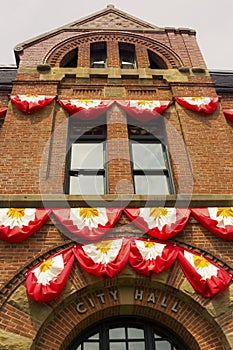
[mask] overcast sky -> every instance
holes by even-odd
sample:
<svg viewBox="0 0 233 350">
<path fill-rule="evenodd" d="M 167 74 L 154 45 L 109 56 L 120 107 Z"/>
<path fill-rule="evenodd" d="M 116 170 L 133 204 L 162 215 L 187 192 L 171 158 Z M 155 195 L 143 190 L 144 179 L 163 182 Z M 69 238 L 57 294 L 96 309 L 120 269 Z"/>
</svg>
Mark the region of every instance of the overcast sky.
<svg viewBox="0 0 233 350">
<path fill-rule="evenodd" d="M 233 70 L 233 0 L 159 0 L 116 0 L 112 1 L 104 0 L 67 0 L 63 1 L 49 0 L 9 0 L 1 3 L 0 38 L 0 65 L 15 64 L 13 49 L 17 44 L 44 33 L 57 28 L 101 10 L 109 4 L 114 4 L 115 7 L 132 15 L 160 27 L 183 27 L 195 29 L 197 32 L 197 39 L 209 69 Z"/>
</svg>

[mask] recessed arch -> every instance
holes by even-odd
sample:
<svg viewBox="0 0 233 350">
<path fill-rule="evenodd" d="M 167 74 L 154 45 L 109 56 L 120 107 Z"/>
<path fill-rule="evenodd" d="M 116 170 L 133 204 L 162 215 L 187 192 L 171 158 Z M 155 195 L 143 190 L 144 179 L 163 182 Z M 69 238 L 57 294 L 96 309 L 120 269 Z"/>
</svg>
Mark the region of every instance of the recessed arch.
<svg viewBox="0 0 233 350">
<path fill-rule="evenodd" d="M 122 275 L 116 279 L 112 279 L 109 283 L 93 280 L 93 285 L 79 290 L 70 295 L 60 303 L 53 303 L 53 311 L 41 326 L 30 350 L 43 350 L 50 347 L 50 350 L 67 350 L 77 336 L 90 327 L 101 321 L 111 318 L 123 317 L 127 316 L 139 318 L 144 318 L 153 323 L 155 321 L 163 327 L 170 329 L 187 345 L 187 349 L 198 350 L 202 350 L 209 348 L 216 350 L 231 350 L 226 338 L 221 329 L 214 320 L 199 303 L 184 293 L 162 283 L 145 283 L 145 281 L 135 287 L 135 278 L 130 278 L 126 271 L 126 275 Z M 50 343 L 50 339 L 56 339 L 56 341 Z M 117 293 L 114 300 L 113 293 Z M 142 299 L 139 295 L 143 292 Z M 177 302 L 179 299 L 179 307 Z"/>
<path fill-rule="evenodd" d="M 112 32 L 99 33 L 98 31 L 93 33 L 89 33 L 72 37 L 51 49 L 44 58 L 43 62 L 49 64 L 53 66 L 60 66 L 60 63 L 69 52 L 77 48 L 83 44 L 98 42 L 102 41 L 113 41 L 126 42 L 132 44 L 137 44 L 143 46 L 150 51 L 155 53 L 158 58 L 160 62 L 160 65 L 165 66 L 169 69 L 173 68 L 177 68 L 183 65 L 181 58 L 171 49 L 165 45 L 153 39 L 143 37 L 137 34 Z"/>
</svg>

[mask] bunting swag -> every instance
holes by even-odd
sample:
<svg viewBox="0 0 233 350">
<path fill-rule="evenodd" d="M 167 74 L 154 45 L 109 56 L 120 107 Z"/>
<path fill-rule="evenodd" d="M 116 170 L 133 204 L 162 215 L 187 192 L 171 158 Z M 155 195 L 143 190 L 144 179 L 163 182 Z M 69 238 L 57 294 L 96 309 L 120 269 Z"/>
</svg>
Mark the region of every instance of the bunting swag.
<svg viewBox="0 0 233 350">
<path fill-rule="evenodd" d="M 124 211 L 130 220 L 137 226 L 149 235 L 158 239 L 167 240 L 173 237 L 179 233 L 183 229 L 187 222 L 189 218 L 190 214 L 190 209 L 186 209 L 168 208 L 156 207 L 158 208 L 139 208 L 135 209 L 129 208 L 125 208 Z"/>
<path fill-rule="evenodd" d="M 47 220 L 49 215 L 49 211 L 41 208 L 37 209 L 33 208 L 0 208 L 0 237 L 1 239 L 10 243 L 18 243 L 24 240 L 40 229 Z"/>
<path fill-rule="evenodd" d="M 122 271 L 127 262 L 139 274 L 150 276 L 154 273 L 158 274 L 172 266 L 177 259 L 186 277 L 196 292 L 200 294 L 204 297 L 212 297 L 227 288 L 232 279 L 232 275 L 215 263 L 195 252 L 169 243 L 161 243 L 149 240 L 138 238 L 121 239 L 110 239 L 91 244 L 79 244 L 76 246 L 68 248 L 51 256 L 44 261 L 38 264 L 26 273 L 26 286 L 29 296 L 34 300 L 41 302 L 47 302 L 51 301 L 57 297 L 64 287 L 72 268 L 75 256 L 81 268 L 87 272 L 96 276 L 106 278 L 112 278 Z"/>
<path fill-rule="evenodd" d="M 182 106 L 190 110 L 194 111 L 203 112 L 206 114 L 210 114 L 214 112 L 217 109 L 218 105 L 218 97 L 213 98 L 207 97 L 176 97 L 176 102 Z"/>
<path fill-rule="evenodd" d="M 163 244 L 143 239 L 136 239 L 131 242 L 130 252 L 129 259 L 129 263 L 131 266 L 137 273 L 149 276 L 153 273 L 158 274 L 168 268 L 173 264 L 177 257 L 178 251 L 177 247 L 171 244 Z"/>
<path fill-rule="evenodd" d="M 224 116 L 229 120 L 233 122 L 233 109 L 223 109 Z"/>
<path fill-rule="evenodd" d="M 7 108 L 0 108 L 0 118 L 5 116 L 6 112 L 7 112 Z"/>
<path fill-rule="evenodd" d="M 35 111 L 40 109 L 45 106 L 49 105 L 56 97 L 56 96 L 35 95 L 32 94 L 29 94 L 25 95 L 15 95 L 10 97 L 10 98 L 12 102 L 18 109 L 26 114 L 30 114 L 32 112 L 30 111 Z"/>
<path fill-rule="evenodd" d="M 145 100 L 129 100 L 131 101 L 123 100 L 117 100 L 116 103 L 132 117 L 140 121 L 146 122 L 151 120 L 154 119 L 162 114 L 173 102 L 174 101 L 167 101 Z"/>
<path fill-rule="evenodd" d="M 26 274 L 26 288 L 29 296 L 34 300 L 41 303 L 45 302 L 49 302 L 56 298 L 65 286 L 68 277 L 71 271 L 74 261 L 73 247 L 71 247 L 51 256 L 47 259 L 37 265 Z"/>
<path fill-rule="evenodd" d="M 116 239 L 103 241 L 97 243 L 84 245 L 79 245 L 74 249 L 74 253 L 79 263 L 83 269 L 87 272 L 100 277 L 108 277 L 112 278 L 121 271 L 124 267 L 128 259 L 130 247 L 129 241 L 125 239 Z"/>
<path fill-rule="evenodd" d="M 69 209 L 54 209 L 53 213 L 60 223 L 72 234 L 76 237 L 90 241 L 99 239 L 103 236 L 113 227 L 120 217 L 122 211 L 121 209 L 101 208 L 73 208 Z"/>
<path fill-rule="evenodd" d="M 106 112 L 106 111 L 114 102 L 115 101 L 107 100 L 88 100 L 74 99 L 70 99 L 68 100 L 58 100 L 59 104 L 71 115 L 75 115 L 77 118 L 85 120 L 90 120 L 98 118 L 101 115 Z"/>
<path fill-rule="evenodd" d="M 228 272 L 216 264 L 210 261 L 210 260 L 188 250 L 180 248 L 179 250 L 178 259 L 181 267 L 186 277 L 196 292 L 207 298 L 210 297 L 214 297 L 218 293 L 226 289 L 230 282 L 232 277 Z"/>
<path fill-rule="evenodd" d="M 200 224 L 204 227 L 209 231 L 217 236 L 226 240 L 233 241 L 233 207 L 228 207 L 230 208 L 224 207 L 225 208 L 218 207 L 212 208 L 205 208 L 191 209 L 193 215 L 196 220 L 200 222 Z"/>
</svg>

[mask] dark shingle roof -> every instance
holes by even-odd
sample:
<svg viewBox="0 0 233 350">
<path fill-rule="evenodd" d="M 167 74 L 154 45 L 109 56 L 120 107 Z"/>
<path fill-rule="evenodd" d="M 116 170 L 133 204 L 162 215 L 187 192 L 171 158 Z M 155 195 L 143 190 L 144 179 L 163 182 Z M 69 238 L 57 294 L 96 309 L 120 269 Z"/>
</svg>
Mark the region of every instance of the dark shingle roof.
<svg viewBox="0 0 233 350">
<path fill-rule="evenodd" d="M 216 84 L 216 88 L 217 92 L 233 92 L 233 71 L 210 71 L 210 74 L 212 79 Z"/>
</svg>

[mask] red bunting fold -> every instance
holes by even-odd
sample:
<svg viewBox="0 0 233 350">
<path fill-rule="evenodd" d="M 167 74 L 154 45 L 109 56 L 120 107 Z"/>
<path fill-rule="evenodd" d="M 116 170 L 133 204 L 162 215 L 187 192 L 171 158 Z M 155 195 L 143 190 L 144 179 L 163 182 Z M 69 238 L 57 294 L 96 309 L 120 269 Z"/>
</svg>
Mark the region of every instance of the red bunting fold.
<svg viewBox="0 0 233 350">
<path fill-rule="evenodd" d="M 74 262 L 74 258 L 73 247 L 64 250 L 51 256 L 44 261 L 38 264 L 26 273 L 26 287 L 28 295 L 34 300 L 41 303 L 45 302 L 49 302 L 55 299 L 61 292 L 65 285 L 72 268 Z"/>
<path fill-rule="evenodd" d="M 233 207 L 215 207 L 211 208 L 195 208 L 191 209 L 192 214 L 198 222 L 210 232 L 223 239 L 231 241 L 233 240 Z"/>
<path fill-rule="evenodd" d="M 146 122 L 151 120 L 154 119 L 162 114 L 173 102 L 174 101 L 167 101 L 147 100 L 117 100 L 116 103 L 125 111 L 132 117 L 140 121 Z"/>
<path fill-rule="evenodd" d="M 233 122 L 233 109 L 223 109 L 224 116 L 229 120 L 232 122 Z"/>
<path fill-rule="evenodd" d="M 40 109 L 50 104 L 56 97 L 56 96 L 35 95 L 31 94 L 28 94 L 26 95 L 15 95 L 10 97 L 10 98 L 12 102 L 18 109 L 26 114 L 30 114 L 32 112 L 30 111 L 35 111 Z"/>
<path fill-rule="evenodd" d="M 102 208 L 72 208 L 70 209 L 53 209 L 53 213 L 59 222 L 73 235 L 74 235 L 74 239 L 79 238 L 91 241 L 96 240 L 106 235 L 108 231 L 112 228 L 119 219 L 121 215 L 122 209 Z"/>
<path fill-rule="evenodd" d="M 41 208 L 37 209 L 33 208 L 0 208 L 0 237 L 1 239 L 10 243 L 18 243 L 24 240 L 40 229 L 47 220 L 49 215 L 49 211 Z"/>
<path fill-rule="evenodd" d="M 177 257 L 178 251 L 177 247 L 171 244 L 164 244 L 148 240 L 142 239 L 136 239 L 131 241 L 131 244 L 129 258 L 129 263 L 131 266 L 137 273 L 149 276 L 153 273 L 159 274 L 161 272 L 169 268 L 175 261 Z"/>
<path fill-rule="evenodd" d="M 189 218 L 190 214 L 190 209 L 166 208 L 158 207 L 156 208 L 135 208 L 137 209 L 129 208 L 125 208 L 124 211 L 131 221 L 137 226 L 145 232 L 151 236 L 162 240 L 166 240 L 170 239 L 179 233 L 185 226 Z"/>
<path fill-rule="evenodd" d="M 128 259 L 130 249 L 130 245 L 128 240 L 124 239 L 112 239 L 114 240 L 99 241 L 101 242 L 91 244 L 83 245 L 77 245 L 74 249 L 74 253 L 79 263 L 83 269 L 87 272 L 100 277 L 109 277 L 111 278 L 118 274 L 121 270 L 122 271 Z"/>
<path fill-rule="evenodd" d="M 176 102 L 182 106 L 188 109 L 193 111 L 202 112 L 206 114 L 210 114 L 214 112 L 217 109 L 218 105 L 218 97 L 211 98 L 209 97 L 176 97 Z"/>
<path fill-rule="evenodd" d="M 58 100 L 59 104 L 71 115 L 75 115 L 77 118 L 85 120 L 90 120 L 95 119 L 102 115 L 114 102 L 115 101 L 109 100 L 89 100 L 73 99 L 65 100 L 61 99 L 63 100 Z"/>
<path fill-rule="evenodd" d="M 6 112 L 7 112 L 7 108 L 0 108 L 0 118 L 5 116 Z"/>
<path fill-rule="evenodd" d="M 220 292 L 224 291 L 227 287 L 231 281 L 232 277 L 228 272 L 221 267 L 210 260 L 202 256 L 185 249 L 179 248 L 178 260 L 183 271 L 186 277 L 196 292 L 207 298 L 213 297 Z"/>
</svg>

